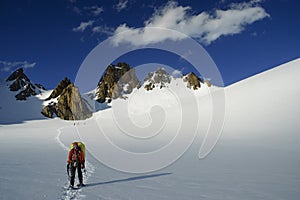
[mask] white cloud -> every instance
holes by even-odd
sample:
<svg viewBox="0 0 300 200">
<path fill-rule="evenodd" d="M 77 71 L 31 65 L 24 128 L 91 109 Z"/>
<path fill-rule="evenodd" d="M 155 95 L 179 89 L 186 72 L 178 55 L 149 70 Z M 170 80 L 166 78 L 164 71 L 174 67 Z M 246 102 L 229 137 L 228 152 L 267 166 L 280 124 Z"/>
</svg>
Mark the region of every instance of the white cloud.
<svg viewBox="0 0 300 200">
<path fill-rule="evenodd" d="M 89 22 L 81 22 L 79 26 L 75 28 L 71 29 L 75 32 L 81 32 L 85 31 L 86 28 L 93 25 L 94 21 L 92 20 L 87 21 Z"/>
<path fill-rule="evenodd" d="M 116 28 L 115 33 L 116 34 L 127 31 L 121 35 L 123 36 L 115 37 L 114 44 L 117 45 L 120 43 L 128 43 L 135 46 L 151 44 L 161 42 L 170 39 L 175 41 L 183 39 L 182 35 L 178 34 L 158 34 L 150 27 L 158 27 L 166 29 L 171 29 L 185 34 L 196 39 L 202 43 L 208 45 L 222 36 L 238 34 L 244 30 L 245 26 L 270 16 L 259 4 L 260 0 L 251 0 L 253 1 L 231 4 L 227 10 L 217 10 L 212 13 L 203 12 L 198 14 L 190 15 L 191 7 L 187 6 L 181 6 L 177 3 L 172 1 L 167 3 L 164 7 L 157 9 L 154 13 L 148 20 L 144 22 L 144 27 L 140 29 L 132 27 L 128 27 L 125 23 Z"/>
<path fill-rule="evenodd" d="M 108 35 L 113 35 L 114 33 L 114 28 L 106 26 L 106 25 L 102 26 L 97 26 L 93 27 L 92 31 L 95 33 L 102 33 Z"/>
<path fill-rule="evenodd" d="M 15 70 L 17 68 L 21 67 L 25 69 L 30 68 L 31 68 L 35 67 L 36 63 L 31 63 L 27 61 L 16 61 L 12 62 L 6 61 L 0 61 L 0 65 L 2 65 L 1 71 L 5 72 L 9 72 Z"/>
<path fill-rule="evenodd" d="M 129 0 L 119 0 L 118 4 L 117 4 L 113 7 L 119 12 L 127 7 L 128 1 Z"/>
<path fill-rule="evenodd" d="M 101 7 L 95 6 L 91 6 L 89 7 L 84 7 L 84 9 L 90 12 L 93 16 L 97 16 L 105 10 Z"/>
</svg>

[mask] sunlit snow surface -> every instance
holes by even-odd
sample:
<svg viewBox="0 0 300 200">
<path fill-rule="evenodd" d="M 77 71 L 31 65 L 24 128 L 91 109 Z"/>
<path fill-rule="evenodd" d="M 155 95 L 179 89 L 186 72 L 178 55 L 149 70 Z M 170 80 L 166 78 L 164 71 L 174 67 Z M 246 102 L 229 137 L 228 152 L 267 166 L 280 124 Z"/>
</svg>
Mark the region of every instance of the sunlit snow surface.
<svg viewBox="0 0 300 200">
<path fill-rule="evenodd" d="M 155 172 L 144 174 L 130 174 L 116 171 L 105 166 L 95 159 L 89 152 L 87 158 L 87 173 L 85 177 L 86 187 L 73 191 L 66 190 L 68 183 L 66 171 L 67 146 L 78 137 L 77 130 L 83 130 L 87 132 L 96 132 L 95 125 L 99 119 L 113 130 L 118 130 L 114 125 L 111 108 L 97 112 L 92 119 L 78 122 L 68 122 L 58 119 L 48 120 L 36 113 L 42 104 L 42 100 L 35 98 L 30 99 L 30 103 L 12 101 L 14 95 L 6 92 L 3 83 L 1 87 L 0 110 L 0 199 L 139 199 L 172 199 L 243 200 L 257 199 L 276 200 L 282 199 L 295 200 L 300 199 L 300 123 L 300 85 L 300 60 L 298 59 L 225 88 L 226 100 L 226 107 L 225 124 L 221 138 L 213 151 L 205 159 L 199 160 L 198 153 L 203 137 L 202 131 L 207 130 L 211 109 L 208 97 L 197 97 L 199 107 L 204 113 L 200 117 L 200 131 L 191 147 L 181 158 L 170 166 Z M 111 135 L 117 144 L 124 145 L 123 148 L 128 148 L 116 134 Z M 131 109 L 133 118 L 140 114 L 138 106 Z M 143 121 L 134 120 L 140 126 L 147 126 L 147 115 Z M 176 102 L 169 101 L 166 110 L 176 106 Z"/>
</svg>

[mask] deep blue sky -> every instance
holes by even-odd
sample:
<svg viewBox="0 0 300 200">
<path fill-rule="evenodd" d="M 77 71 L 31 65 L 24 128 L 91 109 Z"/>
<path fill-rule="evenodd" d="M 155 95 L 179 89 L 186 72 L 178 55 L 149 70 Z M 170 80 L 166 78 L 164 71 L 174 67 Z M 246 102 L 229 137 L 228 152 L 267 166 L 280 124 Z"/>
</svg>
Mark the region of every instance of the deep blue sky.
<svg viewBox="0 0 300 200">
<path fill-rule="evenodd" d="M 60 80 L 67 76 L 74 82 L 77 71 L 87 54 L 100 42 L 106 39 L 109 35 L 102 33 L 95 33 L 89 28 L 82 32 L 75 32 L 73 29 L 79 26 L 81 22 L 94 21 L 93 26 L 107 27 L 107 31 L 112 31 L 125 22 L 128 26 L 138 28 L 143 26 L 145 21 L 149 19 L 157 9 L 165 5 L 168 1 L 145 1 L 129 0 L 124 9 L 118 11 L 116 6 L 120 0 L 111 1 L 107 0 L 103 1 L 73 0 L 2 0 L 0 6 L 0 59 L 1 79 L 5 79 L 12 70 L 16 69 L 19 65 L 12 67 L 6 73 L 3 69 L 7 63 L 20 62 L 36 63 L 34 67 L 26 69 L 26 74 L 36 83 L 40 83 L 49 88 L 54 88 Z M 299 57 L 300 53 L 300 14 L 299 10 L 300 4 L 298 0 L 266 0 L 259 4 L 270 16 L 246 26 L 244 31 L 238 34 L 223 36 L 204 47 L 216 63 L 222 75 L 225 85 L 231 84 L 245 78 Z M 246 2 L 250 1 L 236 1 L 186 0 L 178 0 L 178 6 L 191 6 L 190 15 L 197 14 L 204 11 L 211 12 L 217 9 L 226 9 L 230 3 Z M 157 58 L 157 62 L 163 59 L 172 59 L 166 63 L 182 69 L 180 60 L 168 56 L 161 58 Z M 148 61 L 146 57 L 136 56 L 136 60 L 123 60 L 132 65 L 141 64 Z M 93 5 L 104 10 L 98 15 L 92 14 Z"/>
</svg>

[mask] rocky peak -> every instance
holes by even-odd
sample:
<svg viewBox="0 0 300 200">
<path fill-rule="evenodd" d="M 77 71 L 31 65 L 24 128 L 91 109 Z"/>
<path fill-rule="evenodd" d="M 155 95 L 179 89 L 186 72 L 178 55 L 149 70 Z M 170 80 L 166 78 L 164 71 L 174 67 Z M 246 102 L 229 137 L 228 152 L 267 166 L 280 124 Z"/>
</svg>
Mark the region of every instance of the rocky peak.
<svg viewBox="0 0 300 200">
<path fill-rule="evenodd" d="M 19 100 L 26 100 L 27 98 L 28 97 L 36 95 L 40 93 L 41 92 L 40 89 L 44 89 L 45 88 L 41 86 L 43 85 L 38 84 L 38 85 L 31 83 L 30 79 L 24 74 L 23 68 L 19 68 L 10 75 L 6 80 L 7 83 L 9 83 L 9 87 L 11 91 L 19 91 L 19 93 L 15 95 L 16 99 Z"/>
<path fill-rule="evenodd" d="M 74 86 L 74 85 L 69 79 L 65 78 L 65 79 L 61 81 L 51 94 L 46 100 L 50 100 L 54 98 L 58 98 L 55 102 L 54 100 L 49 102 L 48 105 L 43 108 L 42 114 L 46 116 L 47 117 L 52 118 L 54 114 L 62 119 L 67 120 L 81 120 L 86 119 L 92 116 L 92 114 L 88 107 L 81 97 L 78 88 Z"/>
<path fill-rule="evenodd" d="M 24 73 L 23 68 L 20 68 L 18 69 L 11 74 L 7 79 L 6 81 L 8 82 L 9 81 L 20 81 L 22 83 L 30 82 L 30 80 Z"/>
<path fill-rule="evenodd" d="M 138 80 L 134 69 L 130 67 L 127 63 L 122 62 L 115 65 L 112 64 L 107 67 L 97 86 L 96 95 L 97 95 L 96 100 L 101 103 L 108 102 L 109 102 L 113 99 L 117 98 L 122 97 L 123 94 L 127 94 L 131 93 L 133 89 L 139 85 L 139 81 Z"/>
<path fill-rule="evenodd" d="M 62 94 L 63 90 L 69 86 L 71 84 L 72 84 L 70 80 L 66 77 L 61 81 L 60 82 L 52 92 L 49 97 L 44 100 L 47 101 L 51 99 L 57 98 L 58 96 Z"/>
<path fill-rule="evenodd" d="M 204 83 L 204 81 L 192 72 L 183 77 L 183 81 L 186 82 L 187 82 L 187 86 L 188 88 L 196 90 L 201 87 L 201 83 Z"/>
<path fill-rule="evenodd" d="M 145 84 L 144 88 L 147 90 L 151 90 L 155 88 L 156 87 L 162 88 L 167 86 L 171 81 L 172 80 L 172 76 L 166 72 L 164 68 L 160 68 L 155 72 L 151 72 L 148 74 L 144 80 Z"/>
</svg>

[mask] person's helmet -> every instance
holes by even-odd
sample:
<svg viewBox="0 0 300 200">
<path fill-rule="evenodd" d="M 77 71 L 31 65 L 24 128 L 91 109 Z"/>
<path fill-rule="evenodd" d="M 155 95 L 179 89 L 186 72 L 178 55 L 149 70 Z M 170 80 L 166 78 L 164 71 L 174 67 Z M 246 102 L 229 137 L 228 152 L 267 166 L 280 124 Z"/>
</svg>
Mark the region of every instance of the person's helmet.
<svg viewBox="0 0 300 200">
<path fill-rule="evenodd" d="M 76 142 L 73 143 L 73 148 L 76 149 L 80 148 L 78 147 L 78 143 Z"/>
</svg>

